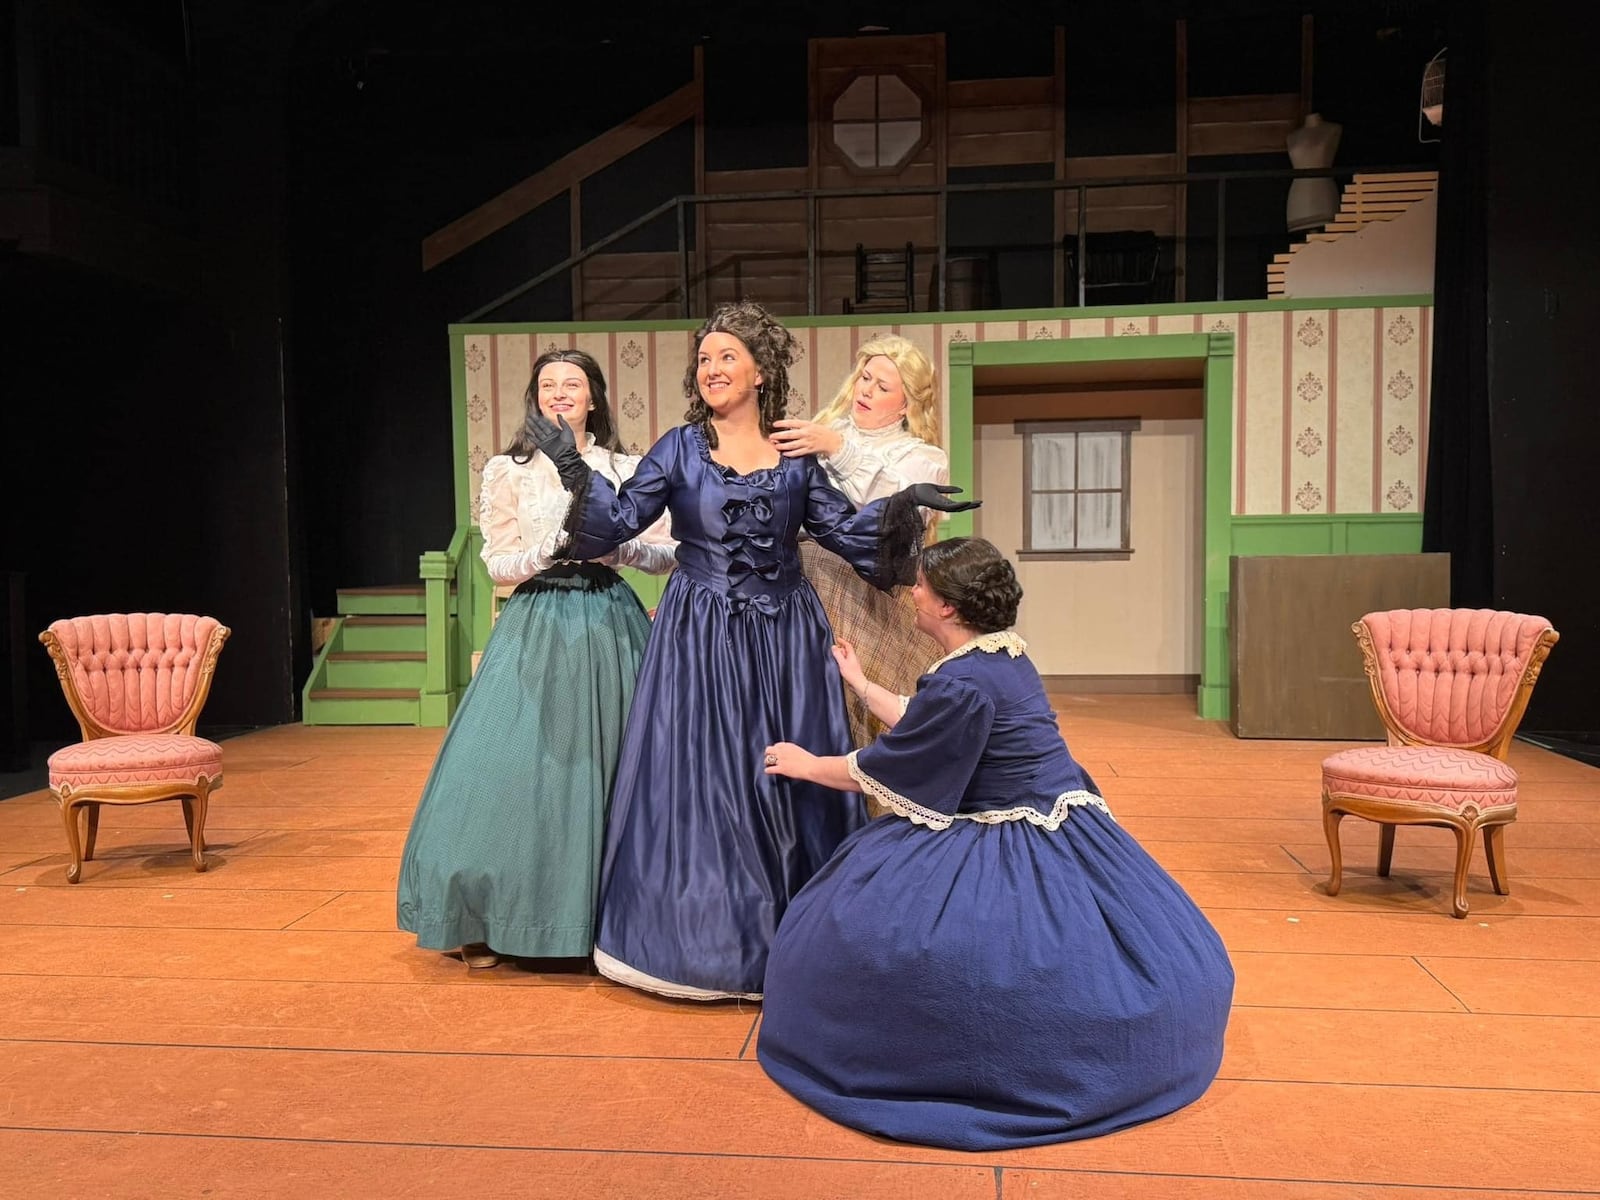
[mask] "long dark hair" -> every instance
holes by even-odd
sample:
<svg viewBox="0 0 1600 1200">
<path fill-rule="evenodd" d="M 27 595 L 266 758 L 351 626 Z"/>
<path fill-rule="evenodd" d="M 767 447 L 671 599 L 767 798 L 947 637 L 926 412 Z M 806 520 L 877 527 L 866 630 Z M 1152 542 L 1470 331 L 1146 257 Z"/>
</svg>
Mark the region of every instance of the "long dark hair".
<svg viewBox="0 0 1600 1200">
<path fill-rule="evenodd" d="M 963 624 L 982 633 L 997 632 L 1014 626 L 1022 591 L 1011 564 L 991 542 L 977 537 L 956 537 L 929 545 L 921 552 L 920 565 L 927 587 L 953 607 Z"/>
<path fill-rule="evenodd" d="M 589 435 L 593 436 L 596 446 L 615 453 L 621 451 L 621 443 L 615 430 L 609 403 L 606 381 L 596 360 L 586 352 L 575 349 L 555 349 L 542 354 L 533 365 L 530 380 L 524 395 L 525 415 L 523 426 L 518 429 L 505 453 L 518 463 L 527 463 L 540 452 L 529 425 L 533 414 L 538 412 L 538 384 L 540 372 L 551 363 L 571 363 L 579 366 L 587 378 L 593 409 L 588 415 L 586 428 Z"/>
<path fill-rule="evenodd" d="M 698 390 L 698 353 L 705 338 L 714 332 L 728 333 L 739 339 L 750 353 L 763 379 L 758 395 L 762 436 L 770 436 L 775 430 L 777 421 L 785 417 L 790 396 L 788 371 L 799 345 L 793 334 L 763 307 L 752 301 L 744 300 L 719 306 L 696 332 L 684 379 L 684 394 L 690 402 L 685 417 L 687 423 L 700 427 L 711 447 L 717 447 L 717 437 L 711 422 L 711 411 Z"/>
</svg>

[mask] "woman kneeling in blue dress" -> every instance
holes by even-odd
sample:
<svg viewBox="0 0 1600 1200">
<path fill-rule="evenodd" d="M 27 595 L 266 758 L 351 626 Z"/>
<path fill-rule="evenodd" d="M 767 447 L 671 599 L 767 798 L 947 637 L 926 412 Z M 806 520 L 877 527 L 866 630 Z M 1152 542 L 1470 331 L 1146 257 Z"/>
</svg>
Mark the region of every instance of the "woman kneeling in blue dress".
<svg viewBox="0 0 1600 1200">
<path fill-rule="evenodd" d="M 769 1076 L 798 1099 L 840 1123 L 897 1140 L 968 1150 L 1004 1149 L 1096 1136 L 1162 1116 L 1198 1099 L 1218 1072 L 1235 976 L 1218 934 L 1176 882 L 1113 819 L 1095 784 L 1067 750 L 1040 679 L 1012 627 L 1022 592 L 1009 562 L 987 540 L 956 537 L 925 549 L 914 593 L 918 626 L 945 650 L 908 700 L 868 682 L 848 645 L 835 650 L 842 675 L 890 730 L 869 746 L 843 757 L 818 757 L 789 742 L 767 747 L 767 772 L 872 796 L 892 811 L 853 834 L 793 901 L 771 947 L 757 1056 Z"/>
</svg>

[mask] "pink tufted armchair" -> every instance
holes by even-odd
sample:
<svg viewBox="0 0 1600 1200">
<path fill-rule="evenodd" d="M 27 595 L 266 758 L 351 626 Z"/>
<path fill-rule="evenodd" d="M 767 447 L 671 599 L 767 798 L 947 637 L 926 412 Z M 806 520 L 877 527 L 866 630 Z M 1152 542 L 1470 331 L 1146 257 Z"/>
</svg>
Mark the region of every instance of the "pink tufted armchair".
<svg viewBox="0 0 1600 1200">
<path fill-rule="evenodd" d="M 209 616 L 143 613 L 102 615 L 59 620 L 38 636 L 51 655 L 66 698 L 81 727 L 83 741 L 55 752 L 49 759 L 49 782 L 60 804 L 72 861 L 66 873 L 69 883 L 79 882 L 83 862 L 93 860 L 100 806 L 181 799 L 196 871 L 205 871 L 204 828 L 209 793 L 222 786 L 221 746 L 194 735 L 197 719 L 208 695 L 218 657 L 231 631 Z M 80 843 L 78 809 L 86 809 L 86 835 Z"/>
<path fill-rule="evenodd" d="M 1458 839 L 1452 915 L 1467 916 L 1466 882 L 1475 834 L 1481 827 L 1491 882 L 1498 895 L 1509 891 L 1502 839 L 1504 827 L 1517 817 L 1517 776 L 1505 759 L 1545 660 L 1560 636 L 1543 617 L 1489 610 L 1420 609 L 1370 613 L 1352 626 L 1363 655 L 1374 702 L 1388 733 L 1388 745 L 1355 748 L 1328 757 L 1322 765 L 1322 808 L 1331 861 L 1328 895 L 1339 893 L 1342 875 L 1339 824 L 1346 813 L 1381 823 L 1378 875 L 1389 876 L 1396 824 L 1448 826 Z"/>
</svg>

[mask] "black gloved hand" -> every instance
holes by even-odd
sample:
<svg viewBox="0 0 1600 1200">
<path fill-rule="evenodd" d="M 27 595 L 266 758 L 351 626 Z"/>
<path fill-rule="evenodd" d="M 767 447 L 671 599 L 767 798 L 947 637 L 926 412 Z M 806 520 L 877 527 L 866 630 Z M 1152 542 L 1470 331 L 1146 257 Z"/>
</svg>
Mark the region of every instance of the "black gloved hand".
<svg viewBox="0 0 1600 1200">
<path fill-rule="evenodd" d="M 586 482 L 592 470 L 584 461 L 577 447 L 575 434 L 564 418 L 558 416 L 557 423 L 551 421 L 536 409 L 529 413 L 526 424 L 528 431 L 540 449 L 553 463 L 564 487 L 569 491 L 575 491 Z"/>
<path fill-rule="evenodd" d="M 947 498 L 964 490 L 959 486 L 924 483 L 916 483 L 905 489 L 905 493 L 916 505 L 944 512 L 957 512 L 973 510 L 981 506 L 981 500 L 957 501 Z"/>
</svg>

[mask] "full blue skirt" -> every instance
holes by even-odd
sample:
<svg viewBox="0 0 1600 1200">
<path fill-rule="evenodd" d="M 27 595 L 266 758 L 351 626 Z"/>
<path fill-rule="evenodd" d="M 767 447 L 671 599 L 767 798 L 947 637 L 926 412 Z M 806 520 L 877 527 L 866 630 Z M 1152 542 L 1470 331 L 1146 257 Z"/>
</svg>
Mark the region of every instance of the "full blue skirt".
<svg viewBox="0 0 1600 1200">
<path fill-rule="evenodd" d="M 1164 1115 L 1200 1097 L 1218 1072 L 1234 974 L 1220 938 L 1181 888 L 1110 817 L 1093 807 L 1077 807 L 1053 833 L 1021 821 L 991 825 L 958 819 L 948 831 L 929 830 L 892 815 L 880 818 L 853 837 L 792 904 L 771 953 L 757 1057 L 770 1077 L 803 1102 L 842 1124 L 896 1140 L 967 1150 L 1003 1149 L 1095 1136 Z"/>
<path fill-rule="evenodd" d="M 809 583 L 779 599 L 744 605 L 706 588 L 681 570 L 673 575 L 658 606 L 619 763 L 603 869 L 596 945 L 608 975 L 617 963 L 660 984 L 703 993 L 757 996 L 763 991 L 768 949 L 791 900 L 865 818 L 859 796 L 764 774 L 763 755 L 768 743 L 791 740 L 823 756 L 851 750 L 830 628 Z"/>
</svg>

